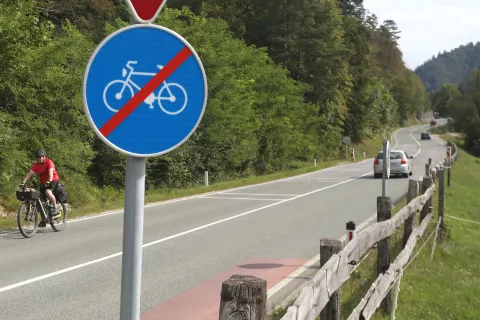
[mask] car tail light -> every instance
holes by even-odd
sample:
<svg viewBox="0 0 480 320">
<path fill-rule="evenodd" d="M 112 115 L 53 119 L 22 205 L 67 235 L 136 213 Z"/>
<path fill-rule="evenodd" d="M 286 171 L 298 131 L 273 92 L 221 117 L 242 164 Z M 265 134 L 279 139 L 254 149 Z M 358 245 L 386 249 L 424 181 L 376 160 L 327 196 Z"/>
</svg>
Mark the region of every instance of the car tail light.
<svg viewBox="0 0 480 320">
<path fill-rule="evenodd" d="M 401 159 L 401 164 L 407 164 L 407 160 L 405 159 Z"/>
<path fill-rule="evenodd" d="M 379 165 L 379 161 L 380 160 L 376 159 L 375 158 L 374 165 Z"/>
</svg>

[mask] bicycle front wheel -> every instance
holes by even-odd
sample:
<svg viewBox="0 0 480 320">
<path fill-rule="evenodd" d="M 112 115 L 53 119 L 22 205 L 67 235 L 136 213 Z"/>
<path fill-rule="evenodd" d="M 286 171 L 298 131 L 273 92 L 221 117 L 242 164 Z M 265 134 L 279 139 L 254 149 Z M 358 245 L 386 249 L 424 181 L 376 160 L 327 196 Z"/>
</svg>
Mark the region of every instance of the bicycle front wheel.
<svg viewBox="0 0 480 320">
<path fill-rule="evenodd" d="M 27 202 L 25 202 L 18 208 L 17 220 L 17 224 L 21 234 L 26 238 L 30 238 L 34 236 L 37 230 L 38 226 L 38 215 L 36 209 Z"/>
<path fill-rule="evenodd" d="M 62 203 L 57 203 L 57 214 L 61 214 L 56 218 L 50 220 L 51 227 L 56 231 L 58 232 L 62 231 L 65 227 L 67 222 L 67 212 L 66 205 Z"/>
<path fill-rule="evenodd" d="M 171 115 L 175 115 L 180 113 L 184 110 L 186 106 L 188 101 L 188 97 L 186 92 L 184 88 L 180 85 L 176 83 L 164 83 L 164 85 L 159 92 L 158 97 L 158 102 L 159 106 L 164 113 Z"/>
</svg>

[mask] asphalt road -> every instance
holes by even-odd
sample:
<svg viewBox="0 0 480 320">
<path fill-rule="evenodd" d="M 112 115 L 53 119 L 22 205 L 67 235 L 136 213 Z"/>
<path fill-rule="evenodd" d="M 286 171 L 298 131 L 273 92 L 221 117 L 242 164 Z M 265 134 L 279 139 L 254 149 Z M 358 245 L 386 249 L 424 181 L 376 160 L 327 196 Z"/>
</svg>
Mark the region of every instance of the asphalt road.
<svg viewBox="0 0 480 320">
<path fill-rule="evenodd" d="M 360 223 L 372 216 L 376 209 L 376 197 L 381 195 L 381 179 L 373 179 L 372 158 L 358 163 L 345 165 L 279 181 L 175 201 L 145 206 L 145 217 L 142 284 L 142 312 L 147 310 L 252 257 L 296 258 L 309 259 L 318 254 L 320 238 L 330 237 L 337 238 L 345 234 L 345 223 L 350 220 Z M 0 235 L 0 319 L 16 320 L 85 319 L 119 319 L 120 302 L 122 233 L 123 214 L 119 212 L 69 222 L 64 232 L 55 233 L 49 227 L 40 232 L 32 239 L 25 239 L 17 232 Z M 445 148 L 439 140 L 418 141 L 424 126 L 399 130 L 396 136 L 397 149 L 404 149 L 411 155 L 415 154 L 413 179 L 420 177 L 425 170 L 424 165 L 430 156 L 437 163 L 445 157 Z M 388 181 L 388 194 L 394 200 L 407 192 L 408 178 L 393 178 Z"/>
</svg>

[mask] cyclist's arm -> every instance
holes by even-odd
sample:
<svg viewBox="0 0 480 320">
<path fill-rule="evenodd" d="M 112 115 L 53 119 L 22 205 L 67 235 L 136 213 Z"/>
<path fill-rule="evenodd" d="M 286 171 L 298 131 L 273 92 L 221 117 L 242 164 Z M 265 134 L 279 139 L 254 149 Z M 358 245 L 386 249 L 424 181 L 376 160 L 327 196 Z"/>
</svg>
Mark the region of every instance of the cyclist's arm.
<svg viewBox="0 0 480 320">
<path fill-rule="evenodd" d="M 51 170 L 50 168 L 48 173 L 49 175 L 49 180 L 47 180 L 51 182 L 53 179 L 53 174 L 54 170 L 52 167 Z"/>
<path fill-rule="evenodd" d="M 47 161 L 48 175 L 49 179 L 48 180 L 50 183 L 53 179 L 53 175 L 55 168 L 53 162 L 49 159 L 45 160 Z"/>
<path fill-rule="evenodd" d="M 31 177 L 34 173 L 34 172 L 30 170 L 27 174 L 23 180 L 24 185 Z"/>
</svg>

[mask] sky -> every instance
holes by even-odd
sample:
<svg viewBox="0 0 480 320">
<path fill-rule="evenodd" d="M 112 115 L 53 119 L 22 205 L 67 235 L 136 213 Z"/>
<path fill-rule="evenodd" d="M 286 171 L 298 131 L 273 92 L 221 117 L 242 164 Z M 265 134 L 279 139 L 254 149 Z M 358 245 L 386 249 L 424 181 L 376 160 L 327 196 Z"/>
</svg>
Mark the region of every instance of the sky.
<svg viewBox="0 0 480 320">
<path fill-rule="evenodd" d="M 363 3 L 365 8 L 376 15 L 380 24 L 385 20 L 393 20 L 397 23 L 401 38 L 398 42 L 403 54 L 403 59 L 407 67 L 413 70 L 439 52 L 448 51 L 471 42 L 475 43 L 480 40 L 480 0 L 364 0 Z"/>
</svg>

